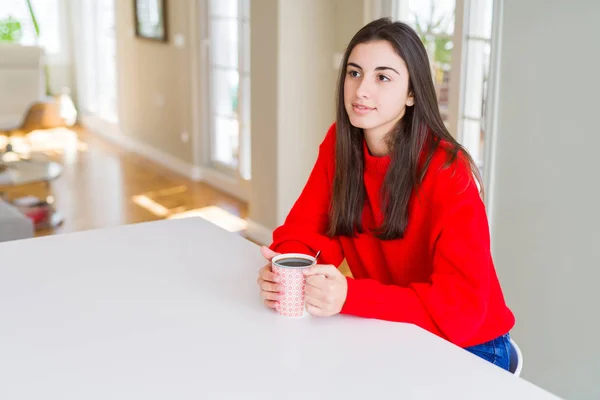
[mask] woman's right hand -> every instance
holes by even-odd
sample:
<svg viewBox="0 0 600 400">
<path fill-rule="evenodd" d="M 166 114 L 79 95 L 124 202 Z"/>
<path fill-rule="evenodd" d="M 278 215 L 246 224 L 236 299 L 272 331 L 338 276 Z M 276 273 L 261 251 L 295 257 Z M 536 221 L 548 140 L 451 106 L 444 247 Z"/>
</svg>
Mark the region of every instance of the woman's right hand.
<svg viewBox="0 0 600 400">
<path fill-rule="evenodd" d="M 259 270 L 259 275 L 257 280 L 260 290 L 260 294 L 263 299 L 266 306 L 275 309 L 280 298 L 280 294 L 281 286 L 278 281 L 278 276 L 272 272 L 271 263 L 272 258 L 279 254 L 265 246 L 261 246 L 261 252 L 263 256 L 269 263 L 267 264 Z"/>
</svg>

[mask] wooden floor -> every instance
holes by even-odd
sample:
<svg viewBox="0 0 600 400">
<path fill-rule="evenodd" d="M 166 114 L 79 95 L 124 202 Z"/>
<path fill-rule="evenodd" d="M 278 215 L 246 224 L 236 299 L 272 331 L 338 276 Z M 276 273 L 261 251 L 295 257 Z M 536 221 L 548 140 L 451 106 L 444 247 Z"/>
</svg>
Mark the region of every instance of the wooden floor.
<svg viewBox="0 0 600 400">
<path fill-rule="evenodd" d="M 185 215 L 190 212 L 208 212 L 208 219 L 234 227 L 244 222 L 248 214 L 247 204 L 213 188 L 209 185 L 186 178 L 131 152 L 125 151 L 118 146 L 80 128 L 40 132 L 31 135 L 27 143 L 35 149 L 41 150 L 51 158 L 62 163 L 65 169 L 62 175 L 51 183 L 51 187 L 56 209 L 63 215 L 64 221 L 57 229 L 37 231 L 35 236 L 42 236 L 110 227 L 158 220 Z M 25 195 L 34 195 L 44 199 L 47 185 L 39 184 L 20 187 L 12 190 L 9 197 L 13 198 Z M 340 271 L 347 276 L 352 276 L 345 259 L 340 266 Z M 245 238 L 245 229 L 236 232 Z"/>
<path fill-rule="evenodd" d="M 240 201 L 205 184 L 188 179 L 133 153 L 125 151 L 115 145 L 82 129 L 62 130 L 41 132 L 31 140 L 33 146 L 40 145 L 50 157 L 59 161 L 64 165 L 64 173 L 51 184 L 57 210 L 63 215 L 64 223 L 54 230 L 38 231 L 37 236 L 80 231 L 158 220 L 195 210 L 199 212 L 208 211 L 219 216 L 233 216 L 233 222 L 242 222 L 247 216 L 247 205 Z M 43 196 L 44 185 L 32 185 L 27 187 L 21 187 L 12 193 L 13 197 L 26 194 Z"/>
</svg>

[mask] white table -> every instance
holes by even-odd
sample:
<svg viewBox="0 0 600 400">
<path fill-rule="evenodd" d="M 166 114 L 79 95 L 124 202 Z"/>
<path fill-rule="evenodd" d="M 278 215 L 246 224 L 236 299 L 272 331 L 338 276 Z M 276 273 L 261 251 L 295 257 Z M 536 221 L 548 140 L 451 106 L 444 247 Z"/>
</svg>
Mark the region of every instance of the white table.
<svg viewBox="0 0 600 400">
<path fill-rule="evenodd" d="M 264 263 L 256 245 L 200 219 L 187 219 L 156 222 L 19 241 L 0 244 L 0 400 L 54 400 L 321 399 L 541 399 L 556 399 L 546 392 L 413 325 L 347 317 L 286 319 L 263 307 L 255 282 L 256 272 Z"/>
</svg>

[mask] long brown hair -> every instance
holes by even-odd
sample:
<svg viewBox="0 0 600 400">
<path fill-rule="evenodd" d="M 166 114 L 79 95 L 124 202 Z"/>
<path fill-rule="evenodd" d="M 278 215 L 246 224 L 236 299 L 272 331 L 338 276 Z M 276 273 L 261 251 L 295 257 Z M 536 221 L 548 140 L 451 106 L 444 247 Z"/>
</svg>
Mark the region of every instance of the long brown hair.
<svg viewBox="0 0 600 400">
<path fill-rule="evenodd" d="M 443 146 L 447 154 L 446 167 L 454 162 L 460 152 L 463 159 L 467 160 L 481 188 L 483 187 L 478 169 L 469 154 L 451 135 L 446 128 L 440 115 L 428 58 L 425 48 L 414 30 L 402 22 L 393 22 L 388 18 L 381 18 L 366 25 L 355 34 L 345 51 L 337 88 L 336 143 L 335 169 L 332 198 L 329 218 L 330 222 L 328 234 L 332 236 L 351 236 L 363 231 L 361 220 L 365 196 L 365 189 L 363 180 L 364 166 L 363 141 L 364 137 L 363 130 L 351 125 L 344 103 L 344 88 L 348 59 L 355 45 L 383 39 L 390 43 L 406 64 L 409 75 L 409 92 L 413 94 L 415 105 L 406 108 L 405 114 L 386 138 L 390 149 L 390 164 L 381 190 L 384 214 L 383 224 L 376 230 L 377 237 L 383 240 L 402 238 L 408 223 L 410 197 L 422 181 L 435 151 L 442 141 L 449 145 Z M 420 163 L 422 155 L 425 161 Z"/>
</svg>

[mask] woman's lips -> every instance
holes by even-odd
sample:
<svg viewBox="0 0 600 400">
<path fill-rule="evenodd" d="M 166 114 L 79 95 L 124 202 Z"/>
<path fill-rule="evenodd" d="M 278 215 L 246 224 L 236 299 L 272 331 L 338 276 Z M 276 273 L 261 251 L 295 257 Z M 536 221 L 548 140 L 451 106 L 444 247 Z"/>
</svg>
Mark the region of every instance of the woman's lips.
<svg viewBox="0 0 600 400">
<path fill-rule="evenodd" d="M 370 107 L 356 103 L 353 103 L 352 105 L 353 111 L 355 114 L 362 115 L 366 114 L 374 110 L 376 108 Z"/>
</svg>

